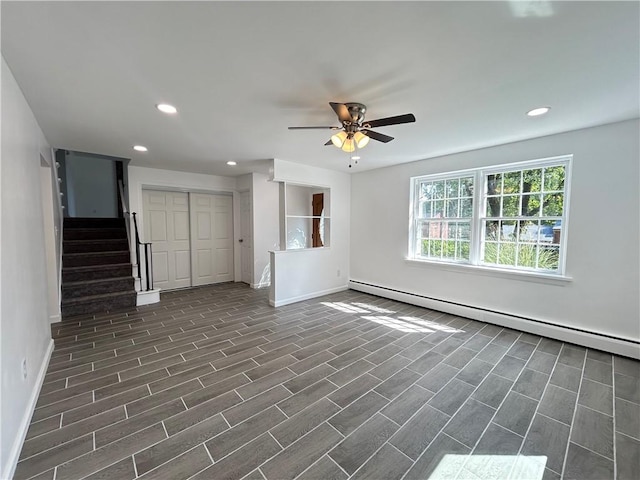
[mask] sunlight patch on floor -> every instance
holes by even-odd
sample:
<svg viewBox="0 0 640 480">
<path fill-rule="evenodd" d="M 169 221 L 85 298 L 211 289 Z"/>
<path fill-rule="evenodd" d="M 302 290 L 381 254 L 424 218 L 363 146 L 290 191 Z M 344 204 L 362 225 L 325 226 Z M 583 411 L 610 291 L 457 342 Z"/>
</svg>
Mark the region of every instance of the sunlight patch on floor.
<svg viewBox="0 0 640 480">
<path fill-rule="evenodd" d="M 467 455 L 445 454 L 435 469 L 427 479 L 432 480 L 450 480 L 455 479 L 464 480 L 543 480 L 547 456 L 501 455 Z"/>
<path fill-rule="evenodd" d="M 383 313 L 397 313 L 394 311 L 390 310 L 379 307 L 378 307 L 364 303 L 354 302 L 353 305 L 366 309 L 372 312 Z"/>
<path fill-rule="evenodd" d="M 430 321 L 414 317 L 400 316 L 399 319 L 409 322 L 414 323 L 423 327 L 430 328 L 435 330 L 442 331 L 450 333 L 455 333 L 463 331 L 446 325 L 439 324 L 435 322 Z"/>
<path fill-rule="evenodd" d="M 335 309 L 345 313 L 370 313 L 370 311 L 354 306 L 345 303 L 339 302 L 320 302 L 324 305 Z"/>
<path fill-rule="evenodd" d="M 362 318 L 372 321 L 376 323 L 390 327 L 403 332 L 416 333 L 433 333 L 435 330 L 416 325 L 386 316 L 362 316 Z"/>
<path fill-rule="evenodd" d="M 416 333 L 432 333 L 436 331 L 441 331 L 449 333 L 455 333 L 464 331 L 448 326 L 420 318 L 408 316 L 402 316 L 395 318 L 385 315 L 365 315 L 360 318 L 366 319 L 385 326 L 390 327 L 403 332 Z M 355 302 L 350 304 L 342 302 L 320 302 L 321 304 L 329 307 L 344 313 L 362 314 L 379 313 L 395 313 L 397 312 L 364 303 Z"/>
</svg>

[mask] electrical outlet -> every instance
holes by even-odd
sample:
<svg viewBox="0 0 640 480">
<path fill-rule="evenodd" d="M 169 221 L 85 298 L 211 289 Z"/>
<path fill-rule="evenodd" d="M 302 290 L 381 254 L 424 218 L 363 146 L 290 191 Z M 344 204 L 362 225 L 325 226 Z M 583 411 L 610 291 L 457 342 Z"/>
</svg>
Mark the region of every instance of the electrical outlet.
<svg viewBox="0 0 640 480">
<path fill-rule="evenodd" d="M 23 379 L 27 380 L 27 372 L 28 374 L 27 367 L 27 361 L 25 357 L 22 361 L 22 373 Z"/>
</svg>

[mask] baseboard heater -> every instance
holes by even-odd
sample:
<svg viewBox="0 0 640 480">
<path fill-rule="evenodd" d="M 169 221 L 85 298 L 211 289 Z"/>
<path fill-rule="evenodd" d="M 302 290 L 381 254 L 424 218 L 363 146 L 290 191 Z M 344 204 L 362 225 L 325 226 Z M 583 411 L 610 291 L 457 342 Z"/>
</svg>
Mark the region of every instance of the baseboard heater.
<svg viewBox="0 0 640 480">
<path fill-rule="evenodd" d="M 480 307 L 476 307 L 395 289 L 354 280 L 349 280 L 349 288 L 355 290 L 450 314 L 497 325 L 580 345 L 587 347 L 633 358 L 640 359 L 640 341 L 633 340 L 567 326 L 562 326 L 546 321 L 492 310 Z"/>
</svg>

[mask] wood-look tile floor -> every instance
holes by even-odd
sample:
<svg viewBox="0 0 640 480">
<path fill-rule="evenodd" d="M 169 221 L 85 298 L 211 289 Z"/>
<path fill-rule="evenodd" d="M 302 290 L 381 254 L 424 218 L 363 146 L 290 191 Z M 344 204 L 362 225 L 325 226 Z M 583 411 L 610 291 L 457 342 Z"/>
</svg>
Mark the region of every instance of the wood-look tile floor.
<svg viewBox="0 0 640 480">
<path fill-rule="evenodd" d="M 223 284 L 162 294 L 161 303 L 131 311 L 69 321 L 53 326 L 55 348 L 14 478 L 63 479 L 295 479 L 559 479 L 640 479 L 640 362 L 373 296 L 349 291 L 278 308 L 268 306 L 266 290 L 253 290 L 242 284 Z"/>
</svg>

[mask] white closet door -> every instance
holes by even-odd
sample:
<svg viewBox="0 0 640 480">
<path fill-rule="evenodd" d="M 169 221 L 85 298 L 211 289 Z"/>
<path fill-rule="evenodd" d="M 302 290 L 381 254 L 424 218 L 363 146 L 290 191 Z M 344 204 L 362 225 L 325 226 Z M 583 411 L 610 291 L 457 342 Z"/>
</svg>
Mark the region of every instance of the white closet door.
<svg viewBox="0 0 640 480">
<path fill-rule="evenodd" d="M 190 214 L 192 231 L 191 246 L 192 284 L 195 286 L 229 281 L 233 281 L 233 227 L 232 196 L 190 193 Z"/>
<path fill-rule="evenodd" d="M 144 237 L 143 241 L 152 243 L 153 253 L 153 273 L 154 287 L 164 289 L 171 289 L 187 287 L 191 286 L 190 224 L 189 219 L 189 202 L 187 193 L 143 190 Z"/>
</svg>

